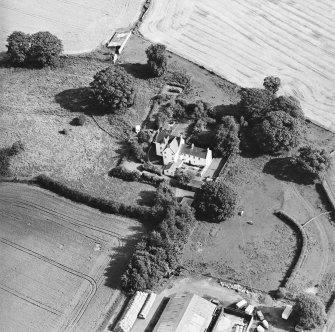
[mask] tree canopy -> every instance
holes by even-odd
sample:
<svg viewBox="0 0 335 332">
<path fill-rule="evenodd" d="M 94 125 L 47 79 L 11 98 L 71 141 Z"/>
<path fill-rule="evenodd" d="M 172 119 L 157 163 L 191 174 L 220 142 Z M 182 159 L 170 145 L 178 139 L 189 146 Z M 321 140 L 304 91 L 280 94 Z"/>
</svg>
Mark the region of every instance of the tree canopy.
<svg viewBox="0 0 335 332">
<path fill-rule="evenodd" d="M 28 53 L 28 59 L 29 63 L 39 67 L 50 66 L 54 66 L 57 62 L 61 53 L 62 53 L 63 49 L 62 43 L 60 39 L 54 35 L 49 32 L 45 31 L 43 32 L 38 32 L 32 35 L 30 40 L 31 44 Z"/>
<path fill-rule="evenodd" d="M 271 76 L 267 76 L 269 77 L 265 77 L 263 83 L 264 88 L 274 94 L 279 90 L 281 83 L 281 81 L 279 77 Z"/>
<path fill-rule="evenodd" d="M 178 182 L 183 185 L 186 185 L 195 178 L 195 174 L 192 172 L 188 170 L 184 171 L 183 170 L 177 169 L 175 173 L 175 177 Z"/>
<path fill-rule="evenodd" d="M 276 112 L 269 112 L 265 118 L 263 122 L 261 122 L 254 127 L 252 131 L 254 137 L 259 147 L 263 152 L 272 153 L 283 151 L 285 150 L 288 151 L 292 148 L 296 147 L 300 141 L 302 128 L 300 120 L 297 119 L 282 111 L 278 111 Z"/>
<path fill-rule="evenodd" d="M 293 164 L 295 164 L 299 172 L 315 178 L 326 171 L 330 165 L 330 157 L 326 150 L 318 148 L 313 147 L 310 145 L 305 145 L 307 146 L 300 147 L 297 154 L 293 158 Z"/>
<path fill-rule="evenodd" d="M 31 38 L 29 34 L 26 34 L 20 31 L 15 31 L 10 35 L 8 36 L 7 41 L 7 54 L 9 54 L 10 60 L 11 63 L 15 65 L 22 65 L 26 60 L 27 55 L 30 47 L 30 40 Z"/>
<path fill-rule="evenodd" d="M 243 89 L 240 91 L 241 101 L 241 105 L 243 109 L 244 113 L 243 114 L 246 120 L 252 124 L 256 124 L 262 121 L 267 112 L 269 112 L 271 108 L 271 104 L 274 98 L 274 94 L 268 90 L 264 89 L 251 88 L 247 89 Z"/>
<path fill-rule="evenodd" d="M 306 329 L 312 329 L 324 325 L 326 321 L 327 316 L 325 311 L 325 307 L 321 300 L 316 296 L 312 294 L 300 294 L 296 299 L 295 306 L 294 304 L 294 309 L 297 314 L 299 318 L 299 325 Z"/>
<path fill-rule="evenodd" d="M 120 110 L 124 110 L 134 104 L 134 99 L 135 93 L 134 82 L 132 76 L 127 73 L 124 68 L 117 66 L 112 66 L 98 72 L 94 77 L 94 80 L 90 84 L 92 95 L 96 102 L 106 110 L 110 112 L 114 112 Z"/>
<path fill-rule="evenodd" d="M 222 118 L 222 124 L 218 128 L 216 132 L 215 139 L 215 150 L 220 156 L 224 157 L 228 157 L 232 153 L 238 153 L 239 149 L 240 140 L 238 135 L 239 131 L 239 128 L 233 117 L 228 116 Z"/>
<path fill-rule="evenodd" d="M 166 49 L 165 45 L 161 44 L 157 43 L 159 44 L 153 44 L 149 46 L 146 50 L 147 60 L 150 70 L 154 76 L 160 76 L 164 74 L 166 72 L 167 68 L 167 60 Z"/>
<path fill-rule="evenodd" d="M 294 97 L 290 96 L 279 96 L 272 101 L 271 106 L 271 110 L 274 111 L 281 111 L 286 113 L 295 118 L 302 119 L 304 118 L 303 112 L 301 108 L 300 102 Z"/>
<path fill-rule="evenodd" d="M 201 218 L 208 221 L 215 222 L 220 222 L 225 220 L 233 216 L 236 207 L 237 201 L 237 193 L 229 186 L 221 182 L 205 182 L 196 192 L 194 198 L 194 204 L 196 211 L 197 215 Z"/>
</svg>

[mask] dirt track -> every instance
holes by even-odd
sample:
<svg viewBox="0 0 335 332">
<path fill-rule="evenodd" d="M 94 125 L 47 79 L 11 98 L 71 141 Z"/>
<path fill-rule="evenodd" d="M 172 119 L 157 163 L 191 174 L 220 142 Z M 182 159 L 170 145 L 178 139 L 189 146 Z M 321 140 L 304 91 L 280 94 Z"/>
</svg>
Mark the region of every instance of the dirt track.
<svg viewBox="0 0 335 332">
<path fill-rule="evenodd" d="M 77 53 L 90 51 L 109 39 L 118 28 L 127 28 L 134 24 L 138 18 L 140 14 L 144 0 L 96 0 L 92 1 L 88 0 L 45 0 L 42 2 L 38 0 L 0 0 L 0 50 L 5 52 L 6 38 L 11 32 L 19 30 L 28 33 L 33 33 L 39 31 L 49 31 L 55 34 L 63 41 L 65 53 Z"/>
<path fill-rule="evenodd" d="M 209 1 L 191 0 L 154 0 L 140 29 L 141 33 L 152 41 L 164 43 L 171 50 L 221 75 L 230 81 L 246 87 L 261 87 L 264 76 L 275 75 L 282 79 L 283 87 L 281 92 L 296 96 L 301 102 L 306 115 L 311 119 L 335 131 L 335 114 L 333 110 L 335 106 L 334 84 L 335 78 L 335 40 L 333 36 L 335 29 L 335 5 L 332 0 L 310 1 L 299 0 L 295 1 L 287 0 L 278 1 L 260 0 L 213 0 Z"/>
<path fill-rule="evenodd" d="M 126 251 L 131 250 L 138 233 L 142 228 L 136 221 L 115 216 L 105 215 L 81 205 L 76 204 L 36 187 L 9 183 L 0 183 L 0 213 L 1 217 L 0 228 L 1 265 L 0 270 L 0 290 L 2 299 L 0 309 L 2 318 L 1 326 L 8 331 L 95 331 L 103 321 L 107 312 L 119 293 L 116 282 L 127 260 Z M 107 266 L 115 275 L 110 277 L 115 281 L 108 281 L 105 275 Z M 107 288 L 106 281 L 112 286 Z M 16 314 L 20 310 L 20 317 Z"/>
</svg>

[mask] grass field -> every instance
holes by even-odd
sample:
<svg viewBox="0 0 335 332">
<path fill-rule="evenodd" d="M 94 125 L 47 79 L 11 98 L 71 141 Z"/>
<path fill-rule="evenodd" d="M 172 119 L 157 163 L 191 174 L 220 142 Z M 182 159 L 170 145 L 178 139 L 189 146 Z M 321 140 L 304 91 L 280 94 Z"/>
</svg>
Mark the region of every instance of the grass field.
<svg viewBox="0 0 335 332">
<path fill-rule="evenodd" d="M 0 34 L 0 50 L 5 52 L 6 39 L 9 34 L 14 31 L 22 31 L 26 33 L 34 33 L 38 31 L 49 31 L 59 37 L 63 42 L 65 53 L 74 53 L 87 52 L 97 48 L 100 44 L 108 41 L 112 36 L 116 29 L 131 27 L 139 17 L 145 0 L 96 0 L 92 1 L 88 0 L 30 0 L 26 1 L 12 0 L 0 0 L 1 15 Z"/>
<path fill-rule="evenodd" d="M 0 94 L 0 147 L 8 147 L 19 139 L 25 144 L 25 151 L 20 155 L 12 159 L 10 172 L 14 175 L 23 176 L 35 175 L 43 172 L 76 188 L 98 196 L 103 196 L 125 202 L 145 204 L 150 203 L 150 196 L 155 189 L 151 186 L 138 183 L 127 183 L 129 190 L 124 190 L 125 182 L 108 176 L 108 172 L 122 155 L 126 154 L 128 149 L 124 142 L 124 130 L 130 130 L 132 125 L 145 118 L 151 96 L 139 101 L 135 109 L 129 110 L 126 120 L 115 117 L 115 121 L 110 125 L 107 114 L 95 116 L 101 126 L 112 133 L 112 137 L 98 127 L 89 115 L 97 113 L 95 107 L 90 103 L 88 86 L 97 71 L 111 64 L 101 60 L 81 58 L 70 58 L 65 60 L 64 66 L 53 70 L 44 69 L 36 70 L 17 68 L 0 68 L 1 89 Z M 82 113 L 86 114 L 87 120 L 84 126 L 74 126 L 70 124 L 73 118 Z M 65 128 L 69 130 L 69 135 L 64 135 L 59 132 Z M 143 89 L 143 96 L 147 96 L 148 90 Z"/>
<path fill-rule="evenodd" d="M 137 221 L 116 216 L 106 215 L 82 205 L 76 204 L 36 187 L 18 184 L 0 183 L 0 241 L 1 253 L 0 284 L 1 302 L 0 306 L 2 331 L 97 331 L 105 319 L 108 311 L 119 295 L 118 285 L 120 276 L 135 243 L 143 229 Z"/>
<path fill-rule="evenodd" d="M 283 86 L 280 92 L 296 96 L 301 102 L 307 117 L 335 131 L 335 114 L 333 110 L 335 106 L 334 86 L 335 74 L 335 41 L 334 36 L 335 22 L 332 18 L 335 14 L 335 8 L 332 0 L 313 1 L 269 0 L 212 0 L 208 2 L 197 0 L 155 0 L 152 4 L 144 21 L 139 30 L 149 40 L 166 44 L 170 50 L 210 69 L 232 82 L 245 87 L 260 87 L 265 76 L 272 75 L 279 76 L 282 80 Z"/>
</svg>

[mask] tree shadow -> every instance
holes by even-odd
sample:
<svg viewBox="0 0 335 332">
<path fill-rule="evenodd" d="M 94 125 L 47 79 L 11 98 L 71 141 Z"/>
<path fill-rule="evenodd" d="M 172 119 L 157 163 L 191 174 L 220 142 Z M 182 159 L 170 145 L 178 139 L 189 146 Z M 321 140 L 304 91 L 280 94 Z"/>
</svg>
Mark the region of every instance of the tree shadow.
<svg viewBox="0 0 335 332">
<path fill-rule="evenodd" d="M 146 80 L 145 79 L 153 78 L 153 76 L 149 69 L 148 65 L 147 64 L 139 63 L 125 63 L 120 65 L 126 70 L 127 74 L 128 73 L 134 77 L 135 78 L 142 79 Z"/>
<path fill-rule="evenodd" d="M 137 204 L 143 206 L 147 206 L 152 207 L 154 203 L 154 200 L 156 193 L 155 191 L 141 191 L 139 194 L 140 198 L 137 200 Z"/>
<path fill-rule="evenodd" d="M 80 87 L 82 88 L 71 89 L 65 90 L 55 95 L 55 102 L 59 104 L 62 108 L 68 110 L 72 112 L 80 112 L 84 113 L 88 115 L 103 115 L 104 113 L 102 109 L 95 103 L 91 100 L 90 95 L 91 97 L 91 92 L 89 87 Z"/>
<path fill-rule="evenodd" d="M 309 185 L 314 183 L 314 179 L 305 175 L 300 174 L 292 163 L 292 159 L 288 157 L 283 158 L 276 158 L 272 159 L 266 163 L 263 169 L 264 173 L 272 175 L 277 179 L 282 181 L 293 182 L 299 184 Z"/>
<path fill-rule="evenodd" d="M 236 103 L 238 104 L 220 105 L 214 106 L 213 110 L 216 117 L 218 119 L 222 118 L 224 116 L 230 116 L 239 117 L 243 115 L 243 112 L 240 103 Z"/>
<path fill-rule="evenodd" d="M 141 237 L 144 233 L 144 230 L 142 226 L 135 226 L 130 228 L 133 230 L 138 232 L 137 233 L 127 237 L 123 237 L 120 241 L 120 245 L 113 248 L 114 254 L 110 256 L 110 261 L 108 265 L 105 270 L 104 276 L 106 277 L 105 286 L 115 289 L 121 289 L 121 277 L 124 272 L 128 266 L 129 260 L 135 250 L 135 247 Z"/>
</svg>

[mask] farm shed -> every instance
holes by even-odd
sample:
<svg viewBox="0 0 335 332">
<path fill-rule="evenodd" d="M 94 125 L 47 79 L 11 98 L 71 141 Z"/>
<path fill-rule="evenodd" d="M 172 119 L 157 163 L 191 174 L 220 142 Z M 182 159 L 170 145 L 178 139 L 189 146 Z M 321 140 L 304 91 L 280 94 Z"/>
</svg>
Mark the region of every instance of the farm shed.
<svg viewBox="0 0 335 332">
<path fill-rule="evenodd" d="M 160 318 L 157 323 L 153 332 L 204 332 L 208 327 L 212 319 L 213 314 L 216 308 L 215 305 L 195 294 L 183 293 L 181 294 L 177 294 L 170 299 Z"/>
<path fill-rule="evenodd" d="M 115 329 L 113 330 L 116 332 L 129 332 L 134 324 L 138 315 L 146 300 L 149 293 L 137 291 L 133 297 L 132 297 L 127 306 L 121 318 L 117 324 Z"/>
<path fill-rule="evenodd" d="M 155 293 L 150 293 L 148 296 L 144 305 L 138 316 L 140 318 L 145 319 L 147 316 L 157 296 L 157 294 Z"/>
</svg>

